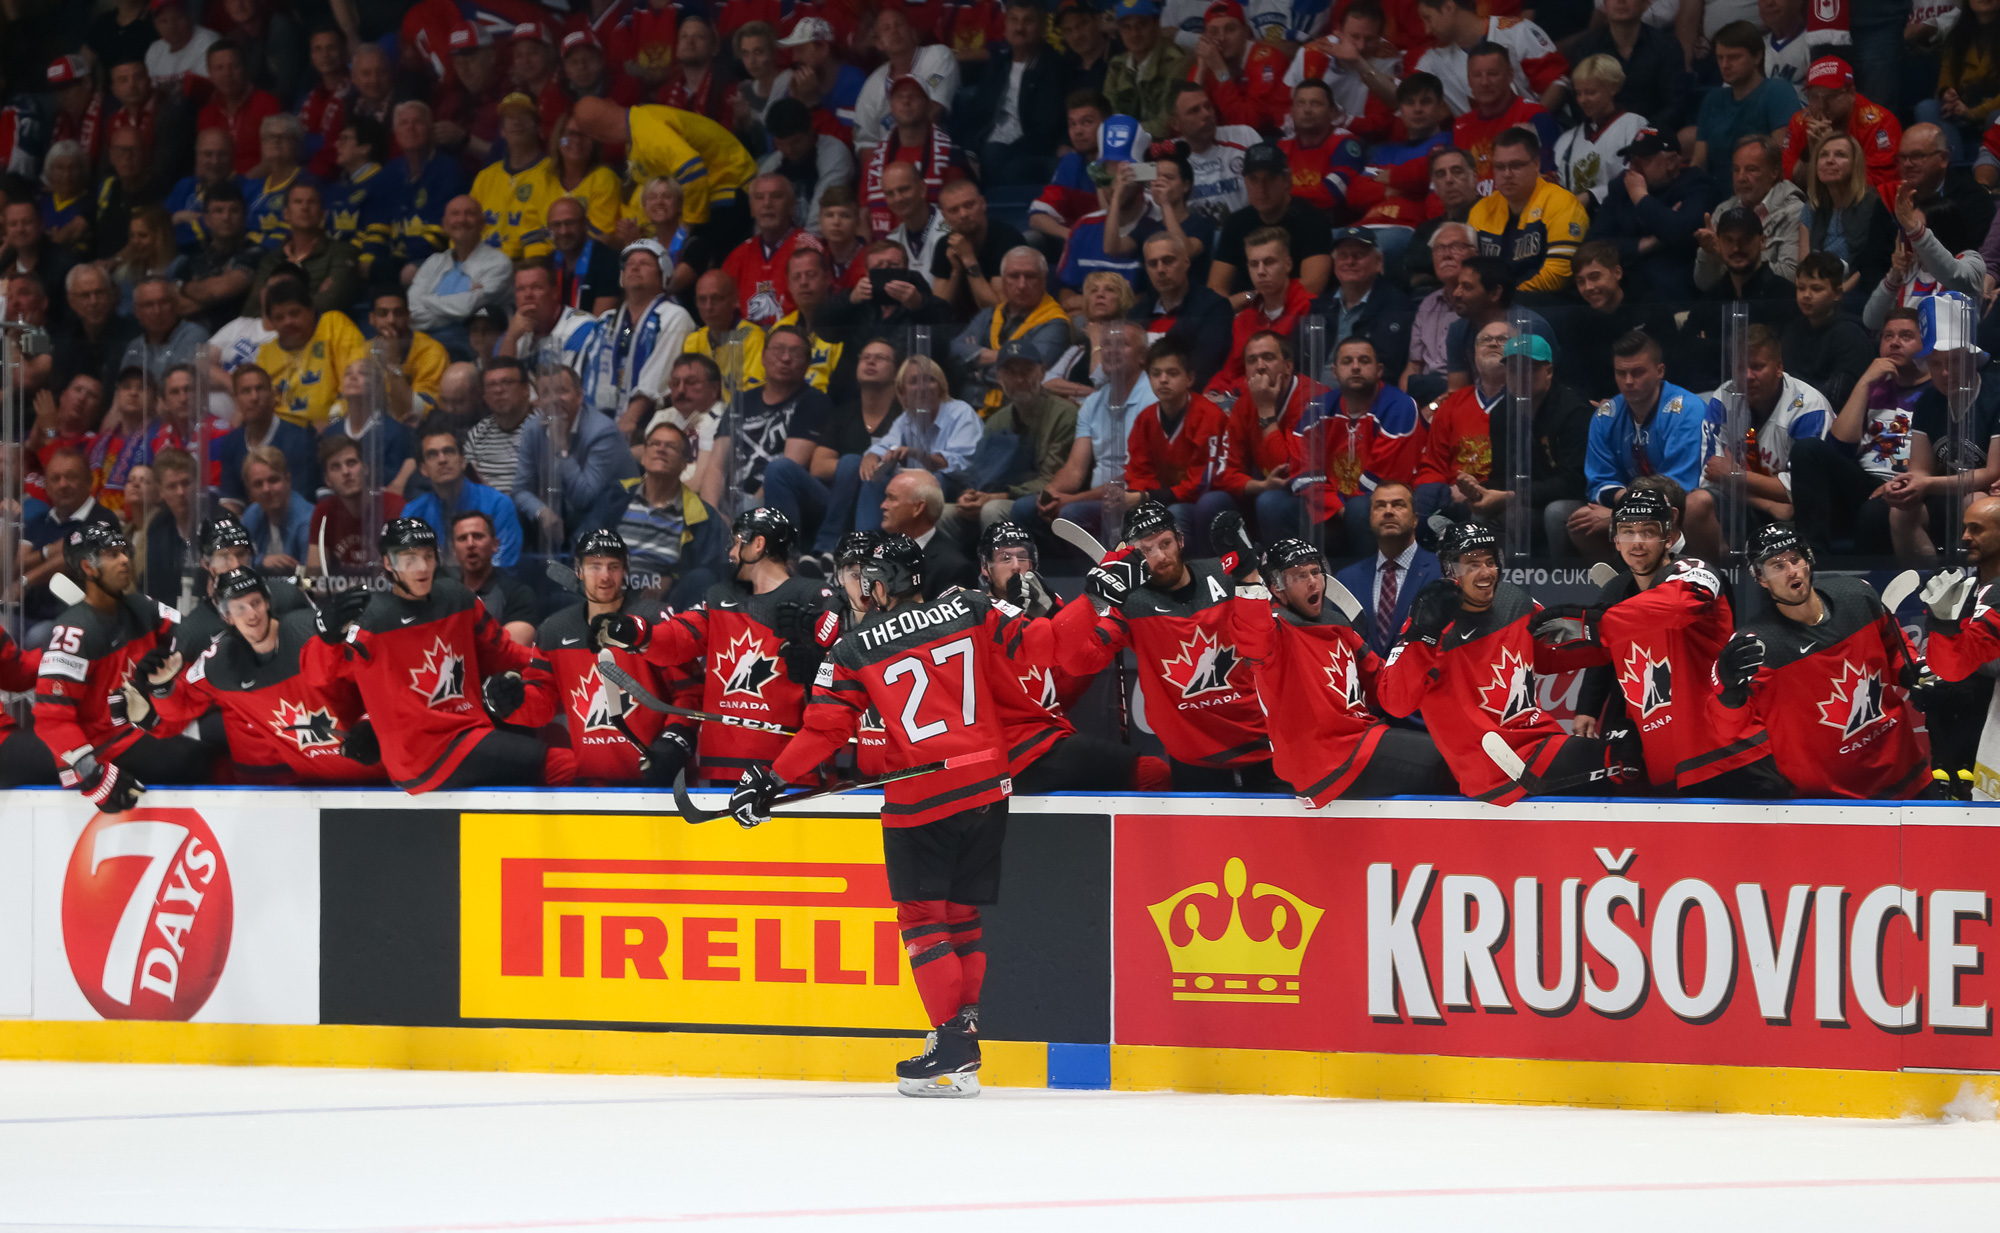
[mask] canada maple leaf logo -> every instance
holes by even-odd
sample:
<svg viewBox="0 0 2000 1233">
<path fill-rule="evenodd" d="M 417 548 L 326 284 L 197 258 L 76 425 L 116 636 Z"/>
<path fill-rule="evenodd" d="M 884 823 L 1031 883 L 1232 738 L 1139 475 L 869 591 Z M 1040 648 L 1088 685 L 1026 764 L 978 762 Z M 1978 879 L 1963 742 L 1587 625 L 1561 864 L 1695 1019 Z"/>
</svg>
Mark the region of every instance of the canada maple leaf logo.
<svg viewBox="0 0 2000 1233">
<path fill-rule="evenodd" d="M 1671 701 L 1671 669 L 1668 661 L 1654 658 L 1650 649 L 1635 644 L 1620 671 L 1620 682 L 1628 700 L 1637 708 L 1642 719 L 1667 706 Z"/>
<path fill-rule="evenodd" d="M 586 733 L 594 731 L 617 731 L 614 717 L 630 716 L 634 705 L 629 699 L 622 712 L 615 711 L 611 701 L 611 693 L 593 666 L 570 693 L 570 706 Z"/>
<path fill-rule="evenodd" d="M 1503 650 L 1498 662 L 1492 665 L 1492 682 L 1479 690 L 1481 708 L 1495 716 L 1502 726 L 1524 717 L 1532 718 L 1537 709 L 1533 674 L 1528 663 L 1511 650 Z"/>
<path fill-rule="evenodd" d="M 1334 643 L 1331 650 L 1330 661 L 1324 668 L 1328 683 L 1335 694 L 1342 698 L 1347 709 L 1351 711 L 1361 711 L 1366 709 L 1365 698 L 1353 654 L 1345 644 Z"/>
<path fill-rule="evenodd" d="M 463 699 L 465 677 L 464 658 L 456 654 L 440 635 L 430 650 L 426 652 L 423 665 L 411 670 L 411 689 L 426 698 L 427 704 L 434 706 L 442 702 Z"/>
<path fill-rule="evenodd" d="M 777 677 L 777 659 L 763 653 L 762 641 L 754 631 L 747 631 L 734 639 L 717 659 L 715 673 L 722 682 L 724 694 L 744 694 L 762 697 L 766 685 Z"/>
<path fill-rule="evenodd" d="M 1179 689 L 1182 698 L 1189 699 L 1208 693 L 1236 691 L 1231 677 L 1240 663 L 1234 647 L 1224 644 L 1207 630 L 1197 629 L 1193 637 L 1182 643 L 1177 657 L 1162 662 L 1162 674 L 1168 682 Z"/>
<path fill-rule="evenodd" d="M 1842 731 L 1843 738 L 1852 737 L 1886 718 L 1883 705 L 1883 684 L 1879 671 L 1866 668 L 1851 661 L 1843 660 L 1840 673 L 1834 682 L 1830 697 L 1818 704 L 1819 723 Z"/>
<path fill-rule="evenodd" d="M 323 708 L 309 708 L 281 699 L 271 721 L 277 731 L 294 741 L 300 750 L 330 747 L 339 744 L 340 738 L 335 732 L 335 722 L 329 711 Z"/>
<path fill-rule="evenodd" d="M 1059 702 L 1054 675 L 1051 671 L 1041 667 L 1031 667 L 1025 675 L 1017 678 L 1027 696 L 1045 709 L 1053 711 L 1059 709 Z"/>
</svg>

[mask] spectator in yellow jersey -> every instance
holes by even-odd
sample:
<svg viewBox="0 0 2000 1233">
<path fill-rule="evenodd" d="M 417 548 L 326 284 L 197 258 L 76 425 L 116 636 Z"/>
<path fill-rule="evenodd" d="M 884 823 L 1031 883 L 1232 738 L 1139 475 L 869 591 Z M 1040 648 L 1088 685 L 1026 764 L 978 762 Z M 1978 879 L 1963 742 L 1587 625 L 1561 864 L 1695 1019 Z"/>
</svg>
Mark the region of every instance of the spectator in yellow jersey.
<svg viewBox="0 0 2000 1233">
<path fill-rule="evenodd" d="M 377 338 L 384 344 L 375 350 L 384 357 L 392 384 L 400 383 L 408 387 L 408 397 L 394 397 L 395 406 L 404 406 L 414 400 L 414 413 L 420 419 L 436 409 L 443 376 L 450 362 L 446 349 L 437 340 L 413 327 L 406 293 L 399 289 L 382 289 L 372 297 L 369 320 Z"/>
<path fill-rule="evenodd" d="M 305 134 L 303 124 L 296 115 L 281 113 L 265 117 L 259 129 L 261 154 L 257 175 L 244 177 L 243 184 L 249 207 L 249 234 L 254 244 L 268 251 L 277 249 L 289 235 L 285 217 L 289 200 L 289 190 L 296 184 L 317 184 L 318 180 L 301 166 Z"/>
<path fill-rule="evenodd" d="M 792 252 L 786 263 L 787 286 L 795 308 L 776 322 L 773 326 L 793 326 L 806 331 L 810 342 L 806 379 L 808 384 L 823 393 L 827 391 L 832 373 L 839 363 L 845 344 L 822 339 L 811 327 L 821 305 L 826 301 L 832 285 L 831 265 L 825 252 L 818 248 L 801 246 Z M 764 376 L 760 352 L 758 364 L 753 369 L 746 363 L 746 386 L 762 384 Z"/>
<path fill-rule="evenodd" d="M 553 250 L 545 226 L 546 207 L 565 194 L 554 167 L 543 146 L 535 103 L 524 93 L 508 94 L 500 104 L 500 127 L 507 146 L 504 157 L 483 169 L 474 180 L 471 194 L 484 211 L 485 242 L 513 260 L 546 256 Z"/>
<path fill-rule="evenodd" d="M 622 187 L 614 170 L 605 164 L 601 155 L 602 147 L 573 124 L 566 113 L 557 119 L 553 132 L 551 154 L 553 168 L 565 195 L 585 204 L 592 237 L 603 241 L 614 233 L 623 203 Z"/>
<path fill-rule="evenodd" d="M 1540 176 L 1540 138 L 1528 128 L 1510 128 L 1494 137 L 1491 160 L 1494 185 L 1492 193 L 1474 204 L 1467 220 L 1475 232 L 1479 255 L 1498 258 L 1508 263 L 1510 281 L 1519 292 L 1550 293 L 1568 290 L 1572 280 L 1570 262 L 1589 225 L 1588 213 L 1574 195 Z"/>
<path fill-rule="evenodd" d="M 755 162 L 728 129 L 699 115 L 666 106 L 648 105 L 627 108 L 609 100 L 585 97 L 576 101 L 572 122 L 599 143 L 627 145 L 629 177 L 638 186 L 655 176 L 669 176 L 680 185 L 683 195 L 682 217 L 691 228 L 715 230 L 710 241 L 726 254 L 747 232 L 747 220 L 740 197 L 747 182 L 756 174 Z"/>
<path fill-rule="evenodd" d="M 329 408 L 339 397 L 340 378 L 348 364 L 364 358 L 368 347 L 353 322 L 340 311 L 317 311 L 308 288 L 290 278 L 273 282 L 264 293 L 266 318 L 278 337 L 260 347 L 254 362 L 271 376 L 276 398 L 276 414 L 285 421 L 317 431 L 329 420 Z"/>
<path fill-rule="evenodd" d="M 739 390 L 762 384 L 764 331 L 754 323 L 743 320 L 739 313 L 739 289 L 733 277 L 722 270 L 712 270 L 700 276 L 695 289 L 696 311 L 703 324 L 689 335 L 683 348 L 685 352 L 710 356 L 722 367 L 724 374 L 724 398 L 732 398 Z M 733 345 L 736 349 L 733 354 L 727 349 Z"/>
</svg>

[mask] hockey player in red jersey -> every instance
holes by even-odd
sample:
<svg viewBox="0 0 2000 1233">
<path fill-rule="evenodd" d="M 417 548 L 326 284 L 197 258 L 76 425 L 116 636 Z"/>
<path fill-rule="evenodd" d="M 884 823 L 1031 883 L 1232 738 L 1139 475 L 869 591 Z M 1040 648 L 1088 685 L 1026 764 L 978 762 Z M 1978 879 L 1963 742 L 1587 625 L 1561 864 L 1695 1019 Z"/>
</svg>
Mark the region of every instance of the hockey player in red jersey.
<svg viewBox="0 0 2000 1233">
<path fill-rule="evenodd" d="M 363 716 L 358 691 L 333 670 L 342 653 L 337 631 L 327 630 L 312 607 L 274 616 L 268 583 L 252 569 L 237 569 L 213 580 L 210 593 L 226 625 L 189 664 L 175 651 L 157 669 L 130 682 L 127 714 L 146 731 L 177 731 L 213 708 L 221 708 L 234 773 L 247 782 L 271 784 L 321 783 L 366 784 L 387 782 L 378 756 L 365 764 L 343 755 L 346 738 Z"/>
<path fill-rule="evenodd" d="M 197 541 L 201 565 L 206 573 L 207 594 L 177 624 L 173 649 L 190 663 L 207 650 L 211 643 L 228 628 L 215 587 L 220 578 L 234 570 L 255 568 L 256 550 L 250 535 L 234 515 L 225 512 L 202 522 Z M 265 581 L 269 612 L 274 622 L 295 611 L 311 610 L 312 603 L 292 582 L 271 577 Z"/>
<path fill-rule="evenodd" d="M 589 784 L 671 784 L 693 754 L 696 734 L 694 721 L 677 720 L 643 708 L 602 681 L 597 669 L 597 651 L 590 635 L 591 621 L 603 614 L 629 612 L 642 616 L 658 613 L 657 605 L 648 605 L 626 589 L 628 548 L 618 533 L 600 528 L 581 537 L 574 555 L 583 601 L 547 617 L 537 632 L 536 645 L 552 666 L 561 719 L 568 731 L 580 781 Z M 699 664 L 669 670 L 628 651 L 612 651 L 616 663 L 658 697 L 682 692 L 678 672 L 699 670 Z"/>
<path fill-rule="evenodd" d="M 780 510 L 765 507 L 739 513 L 731 527 L 735 539 L 728 553 L 736 575 L 712 587 L 700 605 L 666 620 L 652 621 L 630 612 L 593 616 L 592 645 L 633 652 L 651 664 L 674 668 L 698 659 L 705 660 L 700 709 L 797 728 L 823 648 L 821 619 L 837 623 L 833 592 L 822 583 L 793 576 L 786 559 L 797 538 L 793 525 Z M 719 785 L 734 784 L 751 766 L 768 765 L 785 747 L 788 737 L 739 727 L 704 722 L 699 731 L 694 777 Z"/>
<path fill-rule="evenodd" d="M 1184 561 L 1184 540 L 1169 509 L 1155 501 L 1143 501 L 1128 513 L 1123 531 L 1128 548 L 1110 553 L 1086 575 L 1086 593 L 1066 605 L 1054 618 L 1059 666 L 1075 676 L 1092 676 L 1108 667 L 1122 648 L 1134 648 L 1146 716 L 1169 755 L 1174 790 L 1181 791 L 1288 791 L 1271 767 L 1271 747 L 1248 665 L 1241 659 L 1231 633 L 1229 606 L 1235 583 L 1215 560 Z"/>
<path fill-rule="evenodd" d="M 1166 763 L 1159 758 L 1139 755 L 1127 745 L 1077 733 L 1065 713 L 1092 684 L 1091 678 L 1072 676 L 1053 661 L 1046 664 L 1018 664 L 1016 675 L 1028 701 L 1025 725 L 1008 733 L 1009 770 L 1018 792 L 1035 795 L 1061 791 L 1167 791 L 1171 785 Z M 1032 535 L 1017 524 L 1003 520 L 981 534 L 978 551 L 982 580 L 988 598 L 1020 608 L 1031 619 L 1047 619 L 1056 609 L 1056 600 L 1039 572 L 1038 548 Z"/>
<path fill-rule="evenodd" d="M 1656 484 L 1672 480 L 1637 480 L 1612 512 L 1612 544 L 1631 571 L 1607 582 L 1592 605 L 1567 605 L 1542 611 L 1530 625 L 1536 639 L 1535 667 L 1541 673 L 1592 668 L 1591 678 L 1614 675 L 1619 689 L 1613 716 L 1601 716 L 1602 684 L 1584 690 L 1591 702 L 1579 704 L 1580 731 L 1589 736 L 1596 726 L 1635 729 L 1643 747 L 1648 778 L 1656 788 L 1713 797 L 1779 797 L 1791 795 L 1791 787 L 1776 770 L 1765 729 L 1720 709 L 1715 680 L 1716 658 L 1733 630 L 1733 616 L 1720 579 L 1701 559 L 1673 556 L 1669 549 L 1678 532 L 1676 511 Z"/>
<path fill-rule="evenodd" d="M 1841 576 L 1816 577 L 1811 547 L 1788 525 L 1770 523 L 1756 531 L 1748 558 L 1772 608 L 1745 622 L 1719 657 L 1720 702 L 1732 711 L 1742 711 L 1766 728 L 1779 771 L 1807 798 L 1912 799 L 1931 785 L 1929 746 L 1922 719 L 1909 697 L 1920 667 L 1899 626 L 1864 581 Z"/>
<path fill-rule="evenodd" d="M 1009 790 L 1002 711 L 1006 694 L 1021 695 L 1012 658 L 1046 661 L 1051 626 L 975 593 L 956 589 L 927 602 L 921 599 L 923 552 L 907 535 L 885 535 L 863 567 L 864 600 L 875 611 L 839 639 L 818 671 L 804 727 L 771 766 L 751 766 L 731 798 L 731 811 L 745 827 L 763 822 L 786 781 L 803 779 L 846 744 L 869 709 L 884 718 L 887 772 L 969 754 L 976 762 L 886 784 L 883 811 L 885 865 L 915 983 L 935 1029 L 923 1054 L 898 1065 L 899 1091 L 915 1096 L 969 1096 L 978 1094 L 978 1002 L 986 966 L 978 907 L 997 901 Z"/>
<path fill-rule="evenodd" d="M 574 780 L 575 760 L 570 750 L 552 749 L 525 733 L 496 727 L 496 721 L 534 729 L 553 717 L 556 704 L 550 667 L 536 652 L 513 642 L 467 587 L 439 574 L 436 530 L 421 520 L 399 517 L 383 527 L 378 543 L 391 591 L 374 593 L 347 634 L 344 653 L 315 684 L 326 689 L 343 677 L 358 686 L 368 717 L 360 729 L 376 740 L 392 783 L 410 793 L 488 785 L 564 785 Z"/>
<path fill-rule="evenodd" d="M 154 738 L 128 722 L 123 686 L 134 674 L 143 679 L 169 656 L 176 614 L 139 592 L 129 543 L 118 528 L 87 522 L 68 533 L 63 553 L 85 597 L 58 616 L 38 671 L 34 714 L 36 732 L 54 758 L 62 786 L 76 788 L 102 812 L 117 813 L 131 808 L 147 783 L 206 783 L 217 748 L 186 737 Z"/>
<path fill-rule="evenodd" d="M 1279 539 L 1259 555 L 1235 510 L 1216 517 L 1212 535 L 1237 586 L 1229 606 L 1231 638 L 1253 670 L 1259 700 L 1270 723 L 1274 769 L 1310 807 L 1321 808 L 1334 799 L 1372 799 L 1400 795 L 1456 793 L 1456 782 L 1433 742 L 1424 733 L 1391 727 L 1369 708 L 1380 663 L 1353 622 L 1326 598 L 1326 576 L 1320 551 L 1299 539 Z"/>
<path fill-rule="evenodd" d="M 1636 755 L 1629 764 L 1612 755 L 1618 747 L 1600 740 L 1568 735 L 1537 703 L 1533 667 L 1535 647 L 1528 624 L 1539 608 L 1524 591 L 1501 578 L 1498 540 L 1492 531 L 1478 522 L 1454 524 L 1442 537 L 1437 555 L 1446 577 L 1427 584 L 1413 599 L 1403 636 L 1378 675 L 1377 686 L 1383 705 L 1390 715 L 1407 716 L 1419 711 L 1466 795 L 1505 806 L 1531 793 L 1554 794 L 1591 785 L 1607 786 L 1638 775 Z M 1510 775 L 1481 743 L 1487 734 L 1497 734 L 1523 765 Z"/>
<path fill-rule="evenodd" d="M 0 709 L 0 789 L 29 784 L 45 785 L 57 782 L 56 768 L 49 751 L 32 730 L 19 726 L 7 711 Z M 39 650 L 24 654 L 5 629 L 0 627 L 0 691 L 23 693 L 35 690 L 41 655 Z"/>
</svg>

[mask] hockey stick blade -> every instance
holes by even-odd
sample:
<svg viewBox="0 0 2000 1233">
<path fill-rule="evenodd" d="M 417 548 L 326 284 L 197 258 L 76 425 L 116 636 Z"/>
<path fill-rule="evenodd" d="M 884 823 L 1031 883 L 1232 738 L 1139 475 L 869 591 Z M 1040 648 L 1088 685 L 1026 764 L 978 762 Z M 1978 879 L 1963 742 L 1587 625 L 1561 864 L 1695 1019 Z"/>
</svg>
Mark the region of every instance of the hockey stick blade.
<svg viewBox="0 0 2000 1233">
<path fill-rule="evenodd" d="M 1000 758 L 997 750 L 987 749 L 903 769 L 873 779 L 844 783 L 787 794 L 771 802 L 773 810 L 815 799 L 883 786 L 890 783 L 946 770 L 958 770 L 991 762 Z M 686 788 L 686 774 L 684 769 L 675 779 L 674 800 L 683 817 L 693 825 L 730 815 L 728 810 L 704 811 L 695 806 Z"/>
<path fill-rule="evenodd" d="M 655 696 L 612 659 L 607 649 L 599 653 L 598 670 L 602 678 L 637 701 L 645 708 L 654 712 L 787 736 L 797 735 L 795 730 L 776 724 L 744 717 L 710 713 L 671 705 Z"/>
<path fill-rule="evenodd" d="M 1334 604 L 1351 621 L 1358 619 L 1364 609 L 1354 595 L 1348 589 L 1329 574 L 1324 574 L 1323 578 L 1325 586 L 1324 599 Z"/>
<path fill-rule="evenodd" d="M 1881 594 L 1881 601 L 1886 611 L 1893 615 L 1910 594 L 1916 590 L 1920 581 L 1919 576 L 1915 570 L 1905 570 L 1890 581 Z"/>
<path fill-rule="evenodd" d="M 85 602 L 85 595 L 81 588 L 63 572 L 59 570 L 51 575 L 48 581 L 49 588 L 53 596 L 66 607 Z"/>
<path fill-rule="evenodd" d="M 560 561 L 551 559 L 546 565 L 545 576 L 552 582 L 562 588 L 566 592 L 573 594 L 581 593 L 581 584 L 574 569 Z"/>
<path fill-rule="evenodd" d="M 1593 565 L 1588 572 L 1588 578 L 1591 583 L 1600 587 L 1607 585 L 1617 576 L 1618 572 L 1614 566 L 1604 562 L 1600 562 Z"/>
<path fill-rule="evenodd" d="M 1527 765 L 1498 732 L 1489 731 L 1481 739 L 1482 749 L 1499 770 L 1512 782 L 1519 783 L 1527 773 Z"/>
<path fill-rule="evenodd" d="M 1096 538 L 1078 524 L 1065 518 L 1055 520 L 1052 530 L 1056 536 L 1085 554 L 1093 565 L 1101 562 L 1107 551 Z"/>
</svg>

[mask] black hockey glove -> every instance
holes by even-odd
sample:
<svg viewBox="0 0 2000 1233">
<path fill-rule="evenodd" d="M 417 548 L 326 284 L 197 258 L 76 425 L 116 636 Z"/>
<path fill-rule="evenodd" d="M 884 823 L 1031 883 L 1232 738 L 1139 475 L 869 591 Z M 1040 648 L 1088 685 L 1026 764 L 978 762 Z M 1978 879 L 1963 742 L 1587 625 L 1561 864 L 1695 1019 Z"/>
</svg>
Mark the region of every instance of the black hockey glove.
<svg viewBox="0 0 2000 1233">
<path fill-rule="evenodd" d="M 109 814 L 122 813 L 132 809 L 146 787 L 110 762 L 98 762 L 93 754 L 86 752 L 72 767 L 79 791 L 101 812 Z"/>
<path fill-rule="evenodd" d="M 647 642 L 650 632 L 647 622 L 638 616 L 625 613 L 604 613 L 592 619 L 591 632 L 592 645 L 599 649 L 612 648 L 627 650 L 640 650 Z"/>
<path fill-rule="evenodd" d="M 379 763 L 381 756 L 379 740 L 370 720 L 363 718 L 348 728 L 340 748 L 341 756 L 359 764 L 372 765 Z"/>
<path fill-rule="evenodd" d="M 1031 617 L 1039 618 L 1051 615 L 1056 607 L 1055 599 L 1037 572 L 1030 570 L 1021 570 L 1009 578 L 1006 587 L 1007 601 Z"/>
<path fill-rule="evenodd" d="M 1461 605 L 1459 590 L 1455 584 L 1443 579 L 1436 579 L 1425 585 L 1412 600 L 1406 633 L 1408 637 L 1435 646 L 1459 613 Z"/>
<path fill-rule="evenodd" d="M 810 690 L 826 649 L 818 642 L 816 619 L 829 611 L 820 605 L 789 601 L 778 604 L 775 615 L 774 630 L 783 641 L 782 657 L 789 677 L 795 683 Z"/>
<path fill-rule="evenodd" d="M 317 634 L 325 643 L 336 644 L 344 640 L 348 627 L 357 622 L 373 597 L 366 586 L 355 586 L 341 591 L 330 604 L 331 616 L 322 611 Z"/>
<path fill-rule="evenodd" d="M 139 659 L 133 668 L 130 680 L 133 686 L 152 698 L 163 698 L 173 692 L 174 677 L 170 675 L 157 685 L 152 678 L 164 668 L 172 653 L 171 648 L 163 644 L 156 644 Z"/>
<path fill-rule="evenodd" d="M 511 671 L 484 678 L 482 685 L 482 700 L 490 715 L 497 721 L 503 722 L 523 706 L 526 700 L 526 685 L 520 673 Z"/>
<path fill-rule="evenodd" d="M 782 782 L 766 764 L 753 764 L 746 772 L 731 796 L 729 810 L 743 828 L 753 828 L 769 820 L 772 806 L 784 787 Z"/>
<path fill-rule="evenodd" d="M 646 753 L 641 756 L 642 772 L 651 782 L 672 785 L 693 756 L 695 744 L 694 730 L 690 727 L 671 727 L 663 730 Z"/>
<path fill-rule="evenodd" d="M 1217 514 L 1212 521 L 1210 531 L 1211 541 L 1220 558 L 1221 567 L 1237 582 L 1241 583 L 1258 570 L 1260 555 L 1256 545 L 1248 533 L 1241 513 L 1233 509 L 1227 509 Z"/>
<path fill-rule="evenodd" d="M 1086 593 L 1110 609 L 1119 609 L 1140 582 L 1140 571 L 1145 568 L 1142 559 L 1134 552 L 1129 550 L 1123 554 L 1108 555 L 1087 573 L 1085 587 Z"/>
<path fill-rule="evenodd" d="M 1725 645 L 1718 656 L 1716 668 L 1718 682 L 1721 686 L 1719 698 L 1723 706 L 1739 710 L 1749 702 L 1749 685 L 1764 665 L 1766 648 L 1760 637 L 1750 632 L 1737 632 Z"/>
<path fill-rule="evenodd" d="M 1580 643 L 1586 645 L 1601 645 L 1601 623 L 1606 610 L 1603 606 L 1560 605 L 1543 609 L 1530 621 L 1530 631 L 1536 642 L 1548 645 L 1566 645 Z"/>
</svg>

